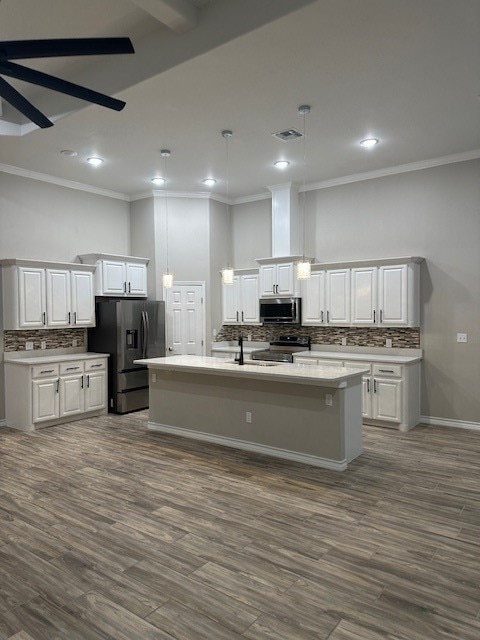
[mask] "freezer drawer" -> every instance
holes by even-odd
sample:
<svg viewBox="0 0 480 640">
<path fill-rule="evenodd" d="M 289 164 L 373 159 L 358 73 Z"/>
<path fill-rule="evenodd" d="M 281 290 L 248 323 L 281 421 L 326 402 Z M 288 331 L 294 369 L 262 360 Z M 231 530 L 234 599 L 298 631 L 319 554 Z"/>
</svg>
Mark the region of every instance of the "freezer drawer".
<svg viewBox="0 0 480 640">
<path fill-rule="evenodd" d="M 149 390 L 148 387 L 143 389 L 137 389 L 116 394 L 116 413 L 126 413 L 148 408 L 149 404 Z"/>
<path fill-rule="evenodd" d="M 144 368 L 144 369 L 116 374 L 117 378 L 117 384 L 116 388 L 117 392 L 123 392 L 127 390 L 136 389 L 148 386 L 148 369 Z"/>
</svg>

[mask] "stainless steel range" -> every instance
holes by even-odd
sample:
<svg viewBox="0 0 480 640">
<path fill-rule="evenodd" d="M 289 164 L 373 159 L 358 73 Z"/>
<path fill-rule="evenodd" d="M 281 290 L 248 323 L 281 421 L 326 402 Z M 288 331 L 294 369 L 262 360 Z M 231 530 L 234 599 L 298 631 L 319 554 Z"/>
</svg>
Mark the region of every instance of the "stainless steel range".
<svg viewBox="0 0 480 640">
<path fill-rule="evenodd" d="M 281 362 L 293 362 L 293 357 L 294 353 L 307 350 L 311 350 L 311 340 L 309 337 L 287 336 L 280 336 L 278 340 L 270 342 L 270 348 L 251 352 L 251 357 L 253 360 L 257 360 Z"/>
</svg>

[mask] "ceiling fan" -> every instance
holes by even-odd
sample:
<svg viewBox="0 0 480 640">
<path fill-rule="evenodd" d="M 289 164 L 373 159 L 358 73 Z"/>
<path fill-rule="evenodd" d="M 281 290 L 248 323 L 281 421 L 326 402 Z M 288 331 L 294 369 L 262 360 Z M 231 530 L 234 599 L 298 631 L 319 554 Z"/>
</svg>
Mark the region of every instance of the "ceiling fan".
<svg viewBox="0 0 480 640">
<path fill-rule="evenodd" d="M 95 55 L 106 55 L 134 53 L 134 48 L 129 38 L 123 37 L 111 38 L 87 38 L 11 41 L 0 42 L 0 97 L 8 102 L 30 120 L 41 128 L 53 127 L 53 122 L 49 119 L 1 76 L 8 76 L 29 83 L 34 84 L 118 111 L 122 110 L 126 103 L 112 97 L 56 77 L 15 63 L 10 61 L 17 59 Z"/>
</svg>

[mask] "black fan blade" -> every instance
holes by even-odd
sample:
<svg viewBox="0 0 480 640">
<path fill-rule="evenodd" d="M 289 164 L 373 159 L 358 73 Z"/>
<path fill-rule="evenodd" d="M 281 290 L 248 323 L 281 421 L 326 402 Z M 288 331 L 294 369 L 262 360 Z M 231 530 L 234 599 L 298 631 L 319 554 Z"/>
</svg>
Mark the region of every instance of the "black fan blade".
<svg viewBox="0 0 480 640">
<path fill-rule="evenodd" d="M 26 99 L 15 89 L 10 84 L 0 77 L 0 96 L 13 106 L 30 120 L 42 128 L 47 128 L 53 126 L 52 122 Z"/>
<path fill-rule="evenodd" d="M 113 38 L 89 38 L 67 39 L 31 40 L 19 41 L 8 41 L 0 42 L 0 59 L 18 59 L 75 56 L 92 55 L 99 55 L 122 54 L 134 53 L 134 48 L 129 38 L 125 37 L 115 37 Z"/>
<path fill-rule="evenodd" d="M 0 60 L 0 74 L 6 75 L 26 82 L 42 86 L 52 90 L 79 98 L 86 101 L 98 104 L 105 107 L 119 111 L 125 107 L 125 102 L 98 92 L 47 74 L 23 66 L 18 64 Z"/>
</svg>

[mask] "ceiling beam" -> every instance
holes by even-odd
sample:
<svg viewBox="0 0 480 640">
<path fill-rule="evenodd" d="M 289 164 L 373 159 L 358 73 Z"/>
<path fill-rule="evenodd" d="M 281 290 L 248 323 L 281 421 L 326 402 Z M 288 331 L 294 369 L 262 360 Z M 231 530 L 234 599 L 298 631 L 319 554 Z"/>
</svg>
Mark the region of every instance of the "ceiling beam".
<svg viewBox="0 0 480 640">
<path fill-rule="evenodd" d="M 197 23 L 197 8 L 193 6 L 189 0 L 132 0 L 136 5 L 153 16 L 157 20 L 161 22 L 172 30 L 178 33 L 183 33 L 195 27 Z"/>
</svg>

